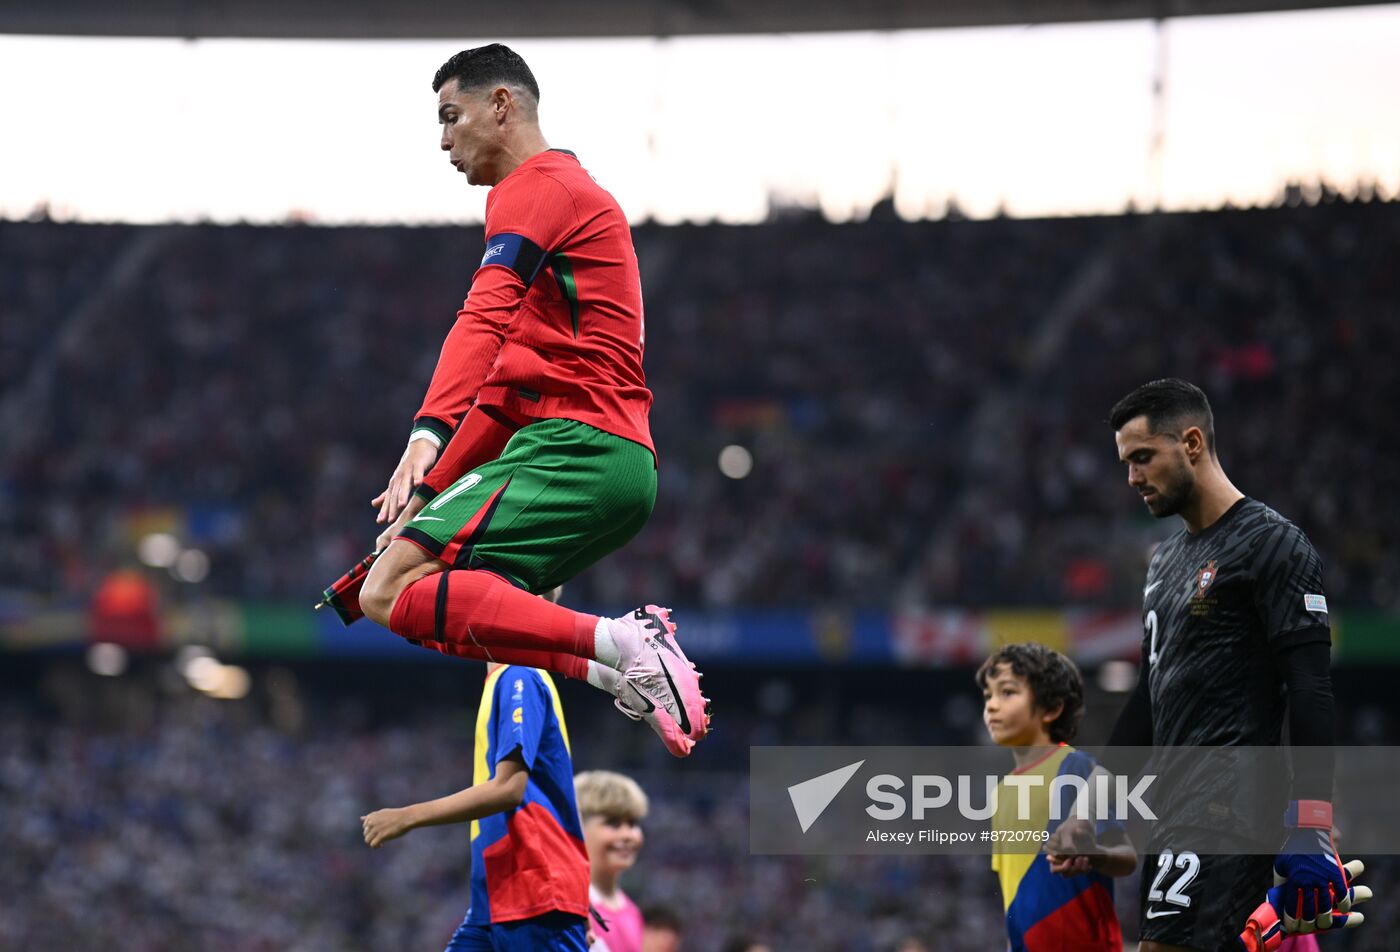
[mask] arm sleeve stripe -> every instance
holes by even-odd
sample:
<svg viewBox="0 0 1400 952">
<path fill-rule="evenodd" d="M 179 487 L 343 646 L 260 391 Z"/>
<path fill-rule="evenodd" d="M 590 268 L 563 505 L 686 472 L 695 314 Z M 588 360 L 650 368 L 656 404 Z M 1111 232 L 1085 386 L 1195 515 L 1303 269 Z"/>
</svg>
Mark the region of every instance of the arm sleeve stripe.
<svg viewBox="0 0 1400 952">
<path fill-rule="evenodd" d="M 419 439 L 424 439 L 432 443 L 436 448 L 441 449 L 443 444 L 441 439 L 432 429 L 420 427 L 411 431 L 409 438 L 409 443 Z"/>
<path fill-rule="evenodd" d="M 500 265 L 508 268 L 516 273 L 527 288 L 532 284 L 546 258 L 546 251 L 524 236 L 513 233 L 501 233 L 488 238 L 481 266 Z"/>
<path fill-rule="evenodd" d="M 423 435 L 420 431 L 425 431 L 435 437 L 439 447 L 445 445 L 451 438 L 454 428 L 444 421 L 434 417 L 422 416 L 414 420 L 410 435 L 410 441 Z"/>
</svg>

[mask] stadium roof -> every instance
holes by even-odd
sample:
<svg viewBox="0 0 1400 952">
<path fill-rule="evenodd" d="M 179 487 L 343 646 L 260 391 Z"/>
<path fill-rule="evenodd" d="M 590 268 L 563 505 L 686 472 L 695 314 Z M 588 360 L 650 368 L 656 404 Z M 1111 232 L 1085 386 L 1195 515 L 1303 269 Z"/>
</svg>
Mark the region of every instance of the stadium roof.
<svg viewBox="0 0 1400 952">
<path fill-rule="evenodd" d="M 190 37 L 361 38 L 652 36 L 846 30 L 878 30 L 1187 16 L 1368 5 L 1367 0 L 939 0 L 575 0 L 518 0 L 511 2 L 400 0 L 390 4 L 365 0 L 142 0 L 117 5 L 107 0 L 70 0 L 47 5 L 27 0 L 0 0 L 0 33 L 25 34 Z"/>
</svg>

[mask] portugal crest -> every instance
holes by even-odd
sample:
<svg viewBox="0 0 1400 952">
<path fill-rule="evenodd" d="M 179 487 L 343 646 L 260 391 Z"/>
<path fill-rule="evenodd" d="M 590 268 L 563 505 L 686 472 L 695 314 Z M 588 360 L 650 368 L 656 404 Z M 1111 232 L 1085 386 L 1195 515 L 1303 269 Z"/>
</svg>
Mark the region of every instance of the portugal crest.
<svg viewBox="0 0 1400 952">
<path fill-rule="evenodd" d="M 1195 598 L 1203 598 L 1206 592 L 1217 576 L 1216 561 L 1211 559 L 1204 567 L 1199 570 L 1194 593 Z"/>
</svg>

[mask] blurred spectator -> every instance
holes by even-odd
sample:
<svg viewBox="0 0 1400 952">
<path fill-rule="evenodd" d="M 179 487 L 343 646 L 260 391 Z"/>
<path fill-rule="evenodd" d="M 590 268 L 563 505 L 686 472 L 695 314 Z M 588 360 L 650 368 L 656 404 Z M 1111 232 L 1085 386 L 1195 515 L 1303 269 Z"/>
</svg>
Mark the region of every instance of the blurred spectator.
<svg viewBox="0 0 1400 952">
<path fill-rule="evenodd" d="M 736 936 L 725 942 L 721 947 L 721 952 L 773 952 L 768 945 L 746 936 Z"/>
<path fill-rule="evenodd" d="M 1148 378 L 1182 374 L 1209 391 L 1239 484 L 1301 524 L 1324 556 L 1330 597 L 1347 608 L 1400 609 L 1400 514 L 1388 491 L 1400 479 L 1393 356 L 1400 351 L 1400 205 L 1335 206 L 1061 221 L 827 224 L 805 219 L 752 228 L 639 227 L 662 497 L 644 534 L 570 586 L 570 602 L 619 608 L 658 594 L 693 605 L 887 606 L 903 597 L 943 605 L 1134 605 L 1149 544 L 1174 528 L 1149 518 L 1124 483 L 1104 417 L 1116 398 Z M 145 535 L 168 534 L 208 555 L 207 575 L 156 560 L 144 575 L 197 594 L 305 601 L 362 555 L 376 534 L 369 502 L 391 469 L 481 245 L 474 229 L 158 228 L 0 223 L 0 594 L 52 596 L 102 613 L 147 604 L 104 585 Z M 453 790 L 473 744 L 459 698 L 384 714 L 417 694 L 303 693 L 287 678 L 263 677 L 247 702 L 212 702 L 161 675 L 100 681 L 55 664 L 36 684 L 0 690 L 0 792 L 6 835 L 0 894 L 25 897 L 0 914 L 0 948 L 305 951 L 441 947 L 460 917 L 470 857 L 465 839 L 426 838 L 379 856 L 358 843 L 358 814 L 429 784 Z M 738 697 L 700 764 L 670 765 L 646 732 L 627 732 L 606 704 L 579 705 L 580 764 L 632 768 L 654 794 L 640 902 L 684 911 L 686 951 L 714 952 L 734 929 L 767 937 L 775 950 L 888 950 L 915 933 L 943 952 L 994 952 L 1003 914 L 985 858 L 749 856 L 743 773 L 751 743 L 968 743 L 977 718 L 957 718 L 956 692 L 892 693 L 902 673 L 881 673 L 878 689 L 845 671 L 804 674 L 795 704 L 774 716 Z M 1337 691 L 1353 741 L 1394 743 L 1393 673 L 1377 668 L 1366 691 Z M 1380 905 L 1362 930 L 1325 940 L 1339 950 L 1390 949 L 1397 916 Z M 647 949 L 677 948 L 681 933 L 658 911 L 646 934 Z M 1392 859 L 1368 857 L 1367 881 L 1386 896 L 1400 871 Z M 749 451 L 745 478 L 722 474 L 717 459 L 729 444 Z"/>
<path fill-rule="evenodd" d="M 137 568 L 128 567 L 113 571 L 99 582 L 89 605 L 89 630 L 91 638 L 118 643 L 129 648 L 150 650 L 160 647 L 160 621 L 157 610 L 158 597 L 156 589 L 149 578 Z"/>
<path fill-rule="evenodd" d="M 642 952 L 682 952 L 683 921 L 671 906 L 657 904 L 643 908 L 644 929 L 642 943 Z"/>
<path fill-rule="evenodd" d="M 455 790 L 472 750 L 470 703 L 481 679 L 478 666 L 407 666 L 387 677 L 382 665 L 254 669 L 255 691 L 240 702 L 203 699 L 152 662 L 121 678 L 101 678 L 56 660 L 22 680 L 7 676 L 0 697 L 0 792 L 6 835 L 0 894 L 25 897 L 0 915 L 0 948 L 185 950 L 440 949 L 458 923 L 469 883 L 469 836 L 407 837 L 391 851 L 371 851 L 361 843 L 359 816 L 378 803 L 406 801 L 422 789 Z M 991 952 L 1004 947 L 1003 909 L 987 856 L 767 856 L 750 854 L 744 768 L 751 743 L 803 743 L 814 712 L 833 708 L 830 697 L 816 691 L 800 697 L 794 717 L 774 723 L 727 697 L 735 749 L 714 747 L 702 762 L 672 762 L 645 731 L 621 725 L 608 704 L 571 704 L 576 762 L 622 766 L 651 792 L 645 875 L 630 886 L 648 918 L 647 949 L 675 948 L 681 933 L 673 909 L 685 915 L 684 950 L 715 952 L 736 933 L 762 937 L 774 952 L 886 952 L 913 935 L 932 937 L 939 952 Z M 928 720 L 904 695 L 903 677 L 837 678 L 848 696 L 824 739 L 830 744 L 856 742 L 844 724 L 853 703 L 888 722 Z M 1326 940 L 1340 950 L 1387 950 L 1398 921 L 1392 906 L 1372 902 L 1364 929 Z M 1400 868 L 1392 858 L 1366 855 L 1366 881 L 1382 896 L 1392 893 Z M 1379 678 L 1363 692 L 1353 680 L 1342 685 L 1362 711 L 1394 685 Z M 1135 885 L 1125 884 L 1120 894 L 1125 924 L 1134 923 Z M 306 711 L 305 719 L 286 716 L 288 702 Z M 908 684 L 937 684 L 927 672 Z"/>
<path fill-rule="evenodd" d="M 1212 397 L 1237 482 L 1300 524 L 1321 550 L 1336 604 L 1393 611 L 1400 605 L 1400 511 L 1387 500 L 1400 471 L 1391 407 L 1400 403 L 1400 382 L 1389 366 L 1399 347 L 1400 204 L 1336 204 L 1321 207 L 1045 221 L 827 224 L 811 218 L 751 227 L 640 227 L 635 233 L 648 309 L 647 367 L 661 468 L 659 504 L 644 534 L 570 586 L 578 605 L 617 608 L 662 593 L 674 603 L 714 607 L 831 604 L 885 607 L 902 598 L 942 605 L 1134 605 L 1148 546 L 1173 528 L 1149 519 L 1123 482 L 1104 417 L 1115 399 L 1142 381 L 1175 373 L 1200 383 Z M 368 499 L 384 486 L 481 247 L 476 229 L 173 227 L 0 223 L 0 406 L 26 435 L 0 446 L 0 587 L 60 596 L 87 591 L 133 548 L 132 529 L 151 510 L 172 513 L 180 542 L 208 554 L 207 575 L 186 590 L 256 599 L 306 599 L 363 554 L 376 535 Z"/>
</svg>

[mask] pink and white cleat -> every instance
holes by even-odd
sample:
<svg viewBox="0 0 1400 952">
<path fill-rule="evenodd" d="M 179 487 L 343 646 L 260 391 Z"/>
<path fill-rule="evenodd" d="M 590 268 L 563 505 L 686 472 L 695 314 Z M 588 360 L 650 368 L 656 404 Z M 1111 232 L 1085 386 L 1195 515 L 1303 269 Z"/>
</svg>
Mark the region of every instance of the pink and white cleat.
<svg viewBox="0 0 1400 952">
<path fill-rule="evenodd" d="M 617 709 L 633 721 L 645 721 L 662 740 L 670 753 L 678 757 L 688 757 L 695 743 L 681 731 L 674 718 L 626 680 L 623 674 L 609 666 L 593 661 L 590 665 L 589 682 L 612 695 Z"/>
<path fill-rule="evenodd" d="M 662 740 L 669 752 L 676 757 L 688 757 L 696 743 L 683 733 L 675 720 L 665 711 L 619 675 L 618 694 L 615 700 L 616 708 L 633 721 L 645 721 Z"/>
<path fill-rule="evenodd" d="M 618 669 L 623 676 L 617 694 L 619 709 L 635 720 L 646 720 L 675 756 L 687 756 L 694 744 L 707 736 L 709 721 L 708 700 L 702 695 L 699 684 L 701 676 L 676 643 L 676 626 L 671 620 L 669 609 L 649 605 L 621 618 L 607 620 L 620 654 Z"/>
</svg>

